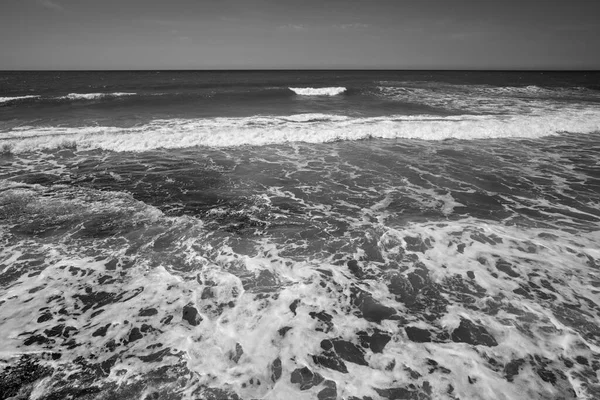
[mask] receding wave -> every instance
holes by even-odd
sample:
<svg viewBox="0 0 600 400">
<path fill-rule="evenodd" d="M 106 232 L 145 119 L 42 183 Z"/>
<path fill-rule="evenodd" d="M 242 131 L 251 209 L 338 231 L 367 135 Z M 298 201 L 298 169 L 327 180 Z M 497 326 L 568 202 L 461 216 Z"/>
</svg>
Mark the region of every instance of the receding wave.
<svg viewBox="0 0 600 400">
<path fill-rule="evenodd" d="M 0 146 L 15 152 L 66 147 L 76 147 L 80 149 L 103 149 L 115 151 L 143 151 L 161 148 L 181 148 L 198 146 L 217 147 L 232 147 L 244 145 L 264 145 L 297 142 L 319 143 L 376 138 L 404 138 L 428 140 L 501 138 L 536 138 L 565 132 L 578 133 L 600 132 L 600 109 L 556 111 L 550 114 L 503 116 L 481 115 L 441 116 L 401 116 L 361 118 L 324 114 L 303 114 L 288 116 L 259 116 L 235 118 L 186 119 L 158 119 L 146 124 L 127 128 L 104 126 L 66 127 L 21 127 L 0 133 Z"/>
<path fill-rule="evenodd" d="M 109 97 L 119 97 L 136 95 L 136 93 L 116 92 L 114 93 L 71 93 L 65 96 L 59 97 L 59 99 L 78 100 L 94 100 Z"/>
<path fill-rule="evenodd" d="M 346 91 L 346 87 L 334 87 L 312 88 L 314 87 L 298 88 L 290 87 L 289 89 L 298 95 L 309 96 L 333 96 L 341 94 Z"/>
<path fill-rule="evenodd" d="M 7 103 L 19 101 L 30 99 L 38 98 L 41 96 L 37 95 L 25 95 L 25 96 L 5 97 L 0 97 L 0 104 L 5 103 Z"/>
</svg>

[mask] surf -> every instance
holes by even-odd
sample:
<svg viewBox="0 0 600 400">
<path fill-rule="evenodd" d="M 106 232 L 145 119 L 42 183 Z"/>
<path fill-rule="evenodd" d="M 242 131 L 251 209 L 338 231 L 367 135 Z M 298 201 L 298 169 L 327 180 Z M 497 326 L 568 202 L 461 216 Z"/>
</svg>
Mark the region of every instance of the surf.
<svg viewBox="0 0 600 400">
<path fill-rule="evenodd" d="M 335 96 L 344 93 L 347 89 L 344 87 L 325 87 L 321 88 L 307 87 L 302 88 L 298 87 L 289 87 L 289 89 L 298 95 L 305 96 Z"/>
<path fill-rule="evenodd" d="M 23 126 L 0 133 L 0 143 L 12 151 L 17 152 L 62 148 L 66 142 L 80 149 L 101 149 L 122 152 L 138 152 L 161 148 L 182 148 L 198 146 L 220 148 L 244 146 L 261 146 L 296 142 L 319 143 L 373 139 L 415 139 L 433 141 L 452 139 L 470 140 L 487 139 L 537 138 L 566 132 L 587 134 L 600 131 L 600 110 L 592 109 L 583 110 L 565 109 L 560 111 L 527 115 L 472 115 L 442 116 L 424 115 L 410 116 L 402 115 L 375 117 L 354 117 L 330 114 L 309 113 L 284 116 L 221 117 L 213 118 L 175 119 L 157 119 L 144 124 L 131 127 L 99 126 L 66 127 L 60 126 Z"/>
</svg>

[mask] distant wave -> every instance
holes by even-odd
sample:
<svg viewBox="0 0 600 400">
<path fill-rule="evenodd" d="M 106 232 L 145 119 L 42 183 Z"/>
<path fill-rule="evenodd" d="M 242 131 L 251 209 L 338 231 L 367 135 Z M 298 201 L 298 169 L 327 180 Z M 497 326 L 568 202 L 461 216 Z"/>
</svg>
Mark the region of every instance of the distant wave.
<svg viewBox="0 0 600 400">
<path fill-rule="evenodd" d="M 579 87 L 561 88 L 549 88 L 532 85 L 520 87 L 511 86 L 469 85 L 464 85 L 429 82 L 390 82 L 382 81 L 377 88 L 376 96 L 389 100 L 406 103 L 423 105 L 452 112 L 484 114 L 526 114 L 538 112 L 549 112 L 562 109 L 565 105 L 569 106 L 573 102 L 592 102 L 597 103 L 600 99 L 600 94 L 595 91 Z"/>
<path fill-rule="evenodd" d="M 314 88 L 310 87 L 302 88 L 298 88 L 290 87 L 289 89 L 298 95 L 309 96 L 333 96 L 341 94 L 346 91 L 346 87 L 332 87 Z"/>
<path fill-rule="evenodd" d="M 26 95 L 26 96 L 6 97 L 0 97 L 0 103 L 5 103 L 23 100 L 37 98 L 41 97 L 38 95 Z"/>
<path fill-rule="evenodd" d="M 116 93 L 71 93 L 65 96 L 59 97 L 59 99 L 78 100 L 94 100 L 107 97 L 116 97 L 129 96 L 136 95 L 136 93 L 114 92 Z"/>
<path fill-rule="evenodd" d="M 536 138 L 564 132 L 581 133 L 600 132 L 600 109 L 566 110 L 534 115 L 495 116 L 491 115 L 433 116 L 401 116 L 360 118 L 326 114 L 303 114 L 287 116 L 259 116 L 235 118 L 183 119 L 169 119 L 155 120 L 143 125 L 127 128 L 104 126 L 66 127 L 21 127 L 0 133 L 0 144 L 9 146 L 14 153 L 42 149 L 68 147 L 75 145 L 80 149 L 92 149 L 97 148 L 115 151 L 143 151 L 161 148 L 181 148 L 198 146 L 217 147 L 232 147 L 244 145 L 264 145 L 297 142 L 319 143 L 376 138 L 404 138 L 428 140 L 503 138 Z"/>
</svg>

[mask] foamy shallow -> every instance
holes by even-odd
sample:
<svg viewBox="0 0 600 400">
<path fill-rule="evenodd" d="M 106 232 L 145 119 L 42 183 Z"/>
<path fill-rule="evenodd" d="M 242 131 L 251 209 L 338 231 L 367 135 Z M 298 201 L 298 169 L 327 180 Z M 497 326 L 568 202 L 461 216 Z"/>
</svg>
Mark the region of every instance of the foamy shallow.
<svg viewBox="0 0 600 400">
<path fill-rule="evenodd" d="M 600 131 L 600 110 L 588 108 L 556 110 L 546 113 L 523 115 L 472 115 L 440 117 L 436 116 L 401 116 L 361 118 L 323 114 L 303 114 L 288 116 L 259 116 L 235 118 L 181 119 L 160 119 L 143 125 L 126 128 L 105 126 L 69 127 L 22 127 L 0 133 L 0 139 L 3 145 L 15 152 L 76 146 L 81 149 L 104 149 L 116 151 L 142 151 L 160 148 L 181 148 L 198 146 L 217 147 L 232 147 L 244 145 L 264 145 L 296 142 L 319 143 L 359 140 L 373 138 L 404 138 L 430 140 L 504 138 L 538 138 L 564 132 L 585 133 Z"/>
<path fill-rule="evenodd" d="M 289 89 L 298 95 L 311 96 L 333 96 L 341 94 L 346 91 L 346 87 L 331 87 L 315 88 L 311 87 L 301 88 L 290 87 Z"/>
<path fill-rule="evenodd" d="M 390 390 L 415 398 L 521 399 L 576 398 L 589 398 L 591 366 L 572 362 L 577 357 L 591 361 L 599 348 L 594 333 L 599 322 L 593 302 L 596 280 L 586 262 L 600 259 L 597 232 L 578 234 L 545 229 L 513 227 L 474 218 L 396 225 L 372 222 L 368 217 L 386 212 L 389 205 L 384 200 L 358 212 L 362 218 L 350 219 L 352 236 L 368 239 L 347 246 L 340 255 L 301 257 L 290 254 L 303 243 L 277 242 L 273 236 L 249 237 L 234 249 L 228 239 L 212 234 L 199 219 L 184 217 L 172 218 L 126 194 L 74 188 L 4 183 L 0 192 L 0 204 L 10 205 L 14 211 L 3 223 L 0 236 L 7 244 L 0 252 L 3 277 L 11 286 L 0 289 L 2 359 L 30 354 L 60 354 L 60 358 L 46 363 L 67 376 L 77 370 L 84 377 L 97 370 L 93 383 L 112 391 L 114 386 L 133 387 L 140 381 L 148 383 L 148 392 L 164 393 L 179 390 L 200 391 L 207 398 L 238 398 L 209 395 L 211 387 L 238 394 L 242 398 L 313 398 L 330 386 L 340 397 L 398 398 L 380 394 Z M 477 338 L 465 338 L 456 333 L 465 320 L 482 330 Z M 321 375 L 320 381 L 299 386 L 295 376 L 306 369 Z M 59 376 L 50 384 L 38 383 L 40 392 L 53 393 L 70 381 Z M 261 204 L 269 210 L 272 200 L 287 193 L 269 193 Z M 385 314 L 380 321 L 365 300 Z M 31 234 L 25 241 L 9 233 Z M 152 375 L 154 370 L 167 371 L 166 377 Z M 61 239 L 47 243 L 43 237 Z M 577 304 L 576 314 L 567 308 Z"/>
</svg>

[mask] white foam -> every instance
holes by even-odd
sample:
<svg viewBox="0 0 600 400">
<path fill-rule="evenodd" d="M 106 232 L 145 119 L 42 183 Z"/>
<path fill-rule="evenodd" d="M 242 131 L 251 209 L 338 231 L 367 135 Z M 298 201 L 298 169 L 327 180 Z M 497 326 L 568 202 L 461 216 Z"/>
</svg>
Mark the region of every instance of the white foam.
<svg viewBox="0 0 600 400">
<path fill-rule="evenodd" d="M 118 92 L 113 93 L 71 93 L 65 96 L 59 97 L 59 99 L 78 100 L 94 100 L 99 99 L 105 97 L 118 97 L 135 95 L 137 93 Z"/>
<path fill-rule="evenodd" d="M 289 89 L 296 93 L 297 95 L 312 96 L 333 96 L 338 95 L 346 91 L 346 87 L 334 87 L 312 88 L 314 87 L 298 88 L 290 87 Z"/>
<path fill-rule="evenodd" d="M 6 97 L 0 97 L 0 103 L 5 103 L 9 102 L 22 100 L 35 98 L 39 98 L 41 96 L 37 95 L 26 95 L 26 96 Z"/>
<path fill-rule="evenodd" d="M 167 119 L 155 120 L 143 125 L 126 128 L 105 126 L 65 127 L 21 127 L 0 133 L 0 140 L 12 147 L 13 152 L 58 148 L 67 143 L 76 144 L 79 149 L 93 149 L 97 148 L 115 151 L 143 151 L 160 148 L 182 148 L 198 146 L 217 147 L 234 147 L 244 145 L 264 145 L 297 142 L 322 143 L 346 140 L 359 140 L 373 138 L 403 138 L 429 140 L 503 138 L 538 138 L 563 132 L 588 133 L 600 131 L 600 109 L 573 110 L 565 109 L 549 114 L 537 114 L 505 116 L 401 116 L 361 118 L 322 114 L 303 114 L 295 116 L 258 116 L 237 118 L 183 119 Z"/>
</svg>

